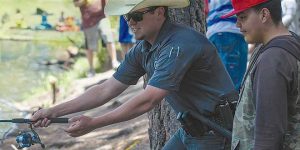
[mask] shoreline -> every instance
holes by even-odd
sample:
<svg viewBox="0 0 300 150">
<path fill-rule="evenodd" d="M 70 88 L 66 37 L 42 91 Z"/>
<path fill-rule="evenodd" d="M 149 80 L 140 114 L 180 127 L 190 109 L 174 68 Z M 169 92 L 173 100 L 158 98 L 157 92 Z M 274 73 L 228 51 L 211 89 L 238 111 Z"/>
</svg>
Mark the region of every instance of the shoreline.
<svg viewBox="0 0 300 150">
<path fill-rule="evenodd" d="M 112 149 L 117 150 L 150 150 L 148 135 L 148 120 L 147 113 L 141 116 L 132 120 L 112 125 L 98 129 L 90 133 L 80 137 L 74 138 L 68 136 L 63 130 L 68 125 L 54 124 L 47 128 L 39 128 L 36 130 L 39 134 L 47 149 L 63 149 L 67 150 L 72 149 L 72 150 L 91 149 L 101 149 L 108 150 Z M 137 93 L 142 91 L 143 82 L 144 81 L 140 80 L 137 85 L 131 87 L 125 91 L 119 96 L 102 106 L 88 111 L 76 113 L 71 115 L 67 115 L 67 117 L 71 117 L 75 115 L 83 114 L 89 116 L 97 116 L 107 112 L 116 108 L 121 104 L 125 102 Z M 103 73 L 99 73 L 94 76 L 96 77 L 88 78 L 76 79 L 67 91 L 64 91 L 66 97 L 60 97 L 64 99 L 59 99 L 57 103 L 62 103 L 75 97 L 84 92 L 86 88 L 97 83 L 105 80 L 109 78 L 114 72 L 114 70 L 110 70 Z M 15 136 L 8 138 L 1 147 L 5 148 L 9 148 L 11 144 L 15 145 Z M 47 100 L 45 99 L 36 99 L 29 102 L 24 103 L 21 105 L 26 105 L 26 103 L 30 103 L 32 107 L 40 103 Z M 38 149 L 41 147 L 38 145 L 33 145 L 30 149 Z"/>
</svg>

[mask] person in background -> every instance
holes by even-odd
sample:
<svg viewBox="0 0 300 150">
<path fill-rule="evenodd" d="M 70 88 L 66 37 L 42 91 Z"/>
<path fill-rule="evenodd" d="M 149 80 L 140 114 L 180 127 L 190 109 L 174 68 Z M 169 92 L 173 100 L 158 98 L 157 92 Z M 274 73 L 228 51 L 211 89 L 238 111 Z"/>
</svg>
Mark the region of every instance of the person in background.
<svg viewBox="0 0 300 150">
<path fill-rule="evenodd" d="M 107 49 L 110 57 L 111 63 L 113 69 L 117 69 L 117 68 L 120 64 L 120 63 L 117 59 L 116 47 L 114 42 L 115 42 L 113 35 L 113 32 L 111 28 L 111 24 L 109 19 L 110 18 L 106 17 L 101 20 L 100 21 L 98 29 L 100 35 L 103 43 L 102 43 Z"/>
<path fill-rule="evenodd" d="M 297 20 L 296 16 L 297 10 L 297 4 L 296 0 L 281 0 L 282 14 L 282 21 L 285 27 L 286 27 L 291 31 L 299 35 L 300 30 L 298 26 L 297 28 Z"/>
<path fill-rule="evenodd" d="M 281 0 L 232 0 L 234 10 L 222 17 L 226 18 L 236 14 L 237 16 L 237 26 L 243 34 L 247 42 L 251 44 L 262 43 L 254 51 L 241 88 L 239 101 L 236 110 L 233 124 L 232 145 L 232 150 L 238 149 L 241 150 L 296 150 L 300 149 L 300 103 L 299 99 L 300 95 L 300 37 L 293 33 L 289 32 L 282 22 L 281 5 Z"/>
<path fill-rule="evenodd" d="M 133 34 L 131 29 L 129 28 L 127 23 L 123 16 L 120 16 L 120 21 L 119 19 L 120 24 L 119 29 L 119 43 L 121 44 L 122 52 L 122 59 L 126 58 L 125 57 L 125 55 L 128 51 L 135 43 L 136 42 Z"/>
<path fill-rule="evenodd" d="M 65 19 L 64 11 L 61 11 L 60 16 L 58 22 L 63 23 L 64 23 Z"/>
<path fill-rule="evenodd" d="M 208 4 L 207 27 L 207 32 L 206 34 L 209 40 L 215 45 L 222 60 L 222 61 L 231 77 L 237 91 L 239 89 L 247 66 L 247 62 L 248 46 L 242 34 L 235 24 L 236 22 L 236 18 L 235 16 L 228 18 L 221 18 L 221 16 L 231 11 L 233 8 L 230 0 L 207 0 Z"/>
<path fill-rule="evenodd" d="M 105 0 L 73 0 L 75 6 L 80 8 L 82 23 L 82 27 L 84 34 L 85 38 L 86 50 L 86 55 L 88 60 L 89 66 L 89 70 L 87 74 L 88 77 L 91 77 L 95 75 L 94 63 L 93 61 L 94 57 L 93 53 L 98 51 L 99 47 L 98 42 L 100 35 L 101 35 L 103 41 L 106 42 L 107 49 L 109 53 L 111 59 L 111 63 L 113 68 L 117 68 L 119 64 L 117 60 L 116 51 L 110 25 L 109 19 L 105 18 L 104 9 L 105 4 Z M 99 33 L 99 29 L 100 27 L 100 31 Z"/>
<path fill-rule="evenodd" d="M 53 14 L 50 14 L 44 10 L 43 10 L 39 8 L 37 8 L 37 10 L 36 15 L 40 15 L 41 17 L 41 23 L 34 28 L 37 30 L 52 30 L 53 28 L 53 27 L 48 21 L 48 16 L 49 16 Z"/>
<path fill-rule="evenodd" d="M 16 9 L 15 21 L 16 27 L 16 28 L 21 29 L 27 28 L 26 21 L 25 23 L 24 15 L 22 14 L 20 9 Z"/>
<path fill-rule="evenodd" d="M 5 12 L 1 17 L 1 24 L 3 25 L 9 21 L 10 19 L 10 15 L 9 17 L 8 13 Z"/>
</svg>

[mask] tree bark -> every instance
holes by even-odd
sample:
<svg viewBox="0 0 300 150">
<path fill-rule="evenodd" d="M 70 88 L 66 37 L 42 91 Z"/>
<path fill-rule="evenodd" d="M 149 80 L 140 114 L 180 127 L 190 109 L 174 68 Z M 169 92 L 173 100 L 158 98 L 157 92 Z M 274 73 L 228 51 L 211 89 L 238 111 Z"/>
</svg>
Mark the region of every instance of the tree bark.
<svg viewBox="0 0 300 150">
<path fill-rule="evenodd" d="M 296 15 L 297 22 L 296 25 L 298 33 L 297 33 L 300 37 L 300 0 L 295 1 L 297 2 L 298 7 Z"/>
<path fill-rule="evenodd" d="M 150 146 L 151 150 L 160 150 L 164 146 L 166 142 L 177 130 L 180 126 L 178 121 L 176 119 L 176 115 L 172 108 L 169 105 L 167 101 L 163 100 L 160 104 L 156 106 L 153 110 L 148 113 L 149 123 L 149 127 L 148 134 L 149 132 Z M 191 4 L 189 7 L 181 9 L 169 9 L 169 17 L 172 22 L 175 22 L 180 24 L 184 24 L 192 27 L 198 31 L 203 33 L 206 32 L 206 24 L 204 11 L 204 5 L 202 0 L 190 0 Z"/>
</svg>

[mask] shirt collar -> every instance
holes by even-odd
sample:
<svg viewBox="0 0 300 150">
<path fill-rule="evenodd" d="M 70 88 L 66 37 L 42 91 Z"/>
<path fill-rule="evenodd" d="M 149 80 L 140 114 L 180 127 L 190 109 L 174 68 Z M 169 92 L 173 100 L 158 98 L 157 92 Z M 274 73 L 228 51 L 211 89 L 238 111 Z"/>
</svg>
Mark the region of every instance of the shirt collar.
<svg viewBox="0 0 300 150">
<path fill-rule="evenodd" d="M 148 42 L 144 40 L 143 39 L 142 46 L 142 52 L 146 52 L 149 51 L 149 52 L 153 51 L 160 45 L 163 40 L 165 40 L 165 37 L 169 35 L 171 31 L 171 27 L 172 23 L 167 19 L 166 19 L 162 26 L 158 35 L 152 47 L 149 42 Z"/>
</svg>

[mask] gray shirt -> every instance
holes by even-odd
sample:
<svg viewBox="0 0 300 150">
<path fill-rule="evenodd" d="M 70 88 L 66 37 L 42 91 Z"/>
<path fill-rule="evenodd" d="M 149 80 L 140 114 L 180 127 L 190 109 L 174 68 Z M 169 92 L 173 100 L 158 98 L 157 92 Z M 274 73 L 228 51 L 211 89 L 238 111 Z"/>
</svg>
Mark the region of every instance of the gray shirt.
<svg viewBox="0 0 300 150">
<path fill-rule="evenodd" d="M 205 36 L 191 28 L 173 24 L 166 20 L 154 44 L 152 45 L 146 41 L 140 41 L 126 54 L 125 59 L 121 64 L 114 75 L 114 78 L 125 84 L 131 85 L 136 83 L 140 77 L 146 74 L 147 76 L 148 85 L 170 91 L 166 98 L 176 112 L 189 110 L 203 113 L 212 112 L 219 101 L 221 96 L 234 90 L 233 84 L 218 55 L 215 47 L 209 42 Z"/>
<path fill-rule="evenodd" d="M 280 36 L 273 39 L 265 46 L 274 45 L 262 50 L 261 54 L 258 58 L 253 74 L 251 76 L 253 83 L 253 87 L 252 87 L 255 100 L 254 102 L 256 109 L 255 134 L 254 132 L 255 145 L 254 149 L 260 150 L 267 149 L 280 149 L 283 143 L 284 135 L 288 129 L 288 120 L 289 112 L 295 108 L 292 108 L 298 106 L 292 101 L 299 93 L 297 92 L 298 84 L 298 73 L 299 69 L 297 63 L 300 59 L 300 43 L 292 36 Z M 279 48 L 279 43 L 282 43 Z"/>
</svg>

